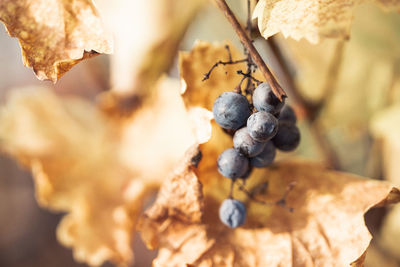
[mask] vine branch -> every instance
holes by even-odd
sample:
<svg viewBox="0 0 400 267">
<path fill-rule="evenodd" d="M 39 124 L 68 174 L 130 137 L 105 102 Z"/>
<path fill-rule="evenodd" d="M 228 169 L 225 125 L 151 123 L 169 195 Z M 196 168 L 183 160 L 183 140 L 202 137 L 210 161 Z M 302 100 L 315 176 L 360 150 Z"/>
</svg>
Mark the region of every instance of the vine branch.
<svg viewBox="0 0 400 267">
<path fill-rule="evenodd" d="M 248 51 L 251 57 L 258 67 L 263 74 L 266 80 L 270 85 L 275 95 L 282 101 L 287 95 L 273 75 L 255 48 L 250 39 L 227 4 L 225 0 L 215 0 L 216 3 L 221 10 L 225 15 L 228 20 L 232 25 L 238 36 L 245 47 Z"/>
<path fill-rule="evenodd" d="M 341 166 L 339 158 L 333 146 L 329 141 L 327 137 L 322 134 L 323 131 L 317 121 L 316 121 L 322 108 L 331 95 L 335 86 L 336 81 L 342 59 L 343 51 L 343 43 L 338 43 L 338 44 L 335 50 L 335 57 L 329 68 L 329 73 L 331 73 L 328 80 L 325 85 L 324 95 L 320 101 L 316 102 L 312 102 L 305 98 L 300 92 L 292 76 L 286 59 L 274 35 L 266 40 L 273 54 L 279 65 L 284 77 L 288 84 L 288 90 L 293 99 L 305 112 L 306 117 L 311 125 L 311 131 L 314 136 L 315 140 L 323 154 L 327 162 L 335 169 L 340 169 Z"/>
<path fill-rule="evenodd" d="M 252 28 L 251 19 L 251 5 L 250 0 L 247 0 L 247 18 L 246 29 L 248 33 L 249 38 L 251 39 L 251 32 Z M 245 55 L 246 55 L 248 60 L 247 63 L 247 69 L 246 73 L 249 75 L 252 73 L 254 64 L 250 55 L 247 49 L 246 48 L 244 49 Z M 246 94 L 248 94 L 255 89 L 253 87 L 251 91 L 250 90 L 250 88 L 252 84 L 249 76 L 244 76 L 243 78 L 247 77 L 247 81 L 245 89 Z"/>
</svg>

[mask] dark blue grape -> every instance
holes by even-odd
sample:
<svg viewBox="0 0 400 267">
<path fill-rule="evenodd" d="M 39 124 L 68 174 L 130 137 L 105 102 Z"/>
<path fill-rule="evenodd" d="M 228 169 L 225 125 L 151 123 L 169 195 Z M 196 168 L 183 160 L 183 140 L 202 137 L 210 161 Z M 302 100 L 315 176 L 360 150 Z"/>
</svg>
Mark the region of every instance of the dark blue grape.
<svg viewBox="0 0 400 267">
<path fill-rule="evenodd" d="M 253 104 L 256 108 L 259 111 L 263 111 L 271 113 L 274 115 L 278 115 L 280 111 L 284 105 L 284 99 L 281 101 L 276 97 L 268 83 L 262 83 L 255 89 L 252 97 L 253 103 Z"/>
<path fill-rule="evenodd" d="M 247 121 L 247 125 L 248 131 L 251 137 L 257 141 L 261 142 L 265 142 L 269 140 L 274 137 L 278 130 L 278 120 L 270 113 L 262 111 L 254 113 L 249 117 Z"/>
<path fill-rule="evenodd" d="M 294 124 L 296 124 L 297 119 L 294 111 L 289 105 L 285 105 L 281 111 L 278 118 L 279 122 L 286 122 Z"/>
<path fill-rule="evenodd" d="M 249 166 L 249 159 L 239 153 L 234 149 L 230 148 L 221 153 L 221 154 L 218 159 L 217 163 L 220 174 L 228 178 L 234 179 L 239 178 L 245 174 L 248 170 Z"/>
<path fill-rule="evenodd" d="M 261 168 L 266 167 L 272 164 L 275 158 L 276 152 L 276 150 L 274 144 L 270 141 L 268 141 L 265 146 L 264 150 L 258 155 L 256 157 L 250 158 L 250 162 L 251 166 L 253 166 L 257 168 Z"/>
<path fill-rule="evenodd" d="M 226 225 L 231 228 L 235 228 L 244 224 L 246 217 L 246 208 L 244 204 L 240 201 L 233 199 L 227 199 L 222 202 L 222 203 L 219 210 L 219 216 L 221 221 Z"/>
<path fill-rule="evenodd" d="M 240 94 L 233 92 L 223 92 L 215 101 L 213 107 L 213 113 L 215 121 L 224 129 L 235 130 L 241 127 L 246 124 L 246 119 L 250 116 L 251 112 L 249 107 L 249 103 L 246 97 Z"/>
<path fill-rule="evenodd" d="M 299 145 L 300 141 L 300 132 L 296 125 L 286 122 L 282 122 L 280 123 L 279 124 L 279 128 L 278 132 L 274 138 L 272 140 L 273 144 L 274 142 L 275 147 L 283 151 L 291 151 L 293 150 Z"/>
<path fill-rule="evenodd" d="M 255 140 L 251 137 L 247 129 L 247 127 L 243 127 L 235 132 L 233 139 L 234 148 L 240 153 L 247 157 L 253 157 L 262 152 L 263 149 L 266 143 L 262 143 Z"/>
</svg>

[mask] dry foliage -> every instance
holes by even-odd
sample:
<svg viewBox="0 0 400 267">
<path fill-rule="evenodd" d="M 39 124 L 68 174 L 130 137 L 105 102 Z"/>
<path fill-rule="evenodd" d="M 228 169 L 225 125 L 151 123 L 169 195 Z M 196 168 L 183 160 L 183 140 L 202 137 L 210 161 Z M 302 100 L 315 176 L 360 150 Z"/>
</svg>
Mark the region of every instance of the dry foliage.
<svg viewBox="0 0 400 267">
<path fill-rule="evenodd" d="M 40 205 L 52 210 L 66 212 L 57 230 L 58 239 L 65 245 L 73 248 L 75 259 L 96 266 L 108 260 L 121 265 L 131 262 L 133 256 L 131 245 L 136 219 L 146 194 L 158 187 L 164 177 L 179 160 L 189 146 L 196 142 L 189 119 L 179 95 L 179 82 L 162 79 L 158 84 L 151 102 L 124 120 L 116 120 L 107 116 L 93 104 L 78 98 L 61 98 L 47 89 L 36 88 L 26 89 L 14 89 L 0 112 L 0 142 L 2 150 L 32 170 L 35 182 L 36 196 Z"/>
<path fill-rule="evenodd" d="M 248 214 L 246 225 L 236 229 L 228 229 L 218 220 L 218 206 L 229 194 L 230 181 L 217 172 L 216 159 L 221 152 L 232 145 L 232 139 L 213 122 L 210 110 L 218 94 L 235 88 L 241 78 L 235 71 L 245 71 L 246 63 L 216 67 L 208 81 L 202 82 L 203 76 L 216 61 L 229 59 L 224 45 L 198 42 L 192 51 L 179 54 L 183 100 L 179 95 L 177 82 L 159 77 L 171 63 L 178 45 L 190 21 L 203 4 L 203 0 L 189 1 L 138 1 L 119 0 L 112 9 L 109 3 L 102 6 L 109 21 L 119 16 L 110 27 L 116 32 L 118 52 L 112 63 L 114 88 L 124 96 L 134 93 L 148 98 L 145 104 L 136 106 L 132 114 L 124 118 L 112 116 L 91 102 L 76 98 L 62 98 L 45 89 L 14 90 L 0 111 L 0 148 L 33 172 L 38 203 L 49 209 L 66 213 L 57 230 L 59 242 L 73 248 L 75 259 L 95 266 L 109 260 L 118 265 L 128 265 L 133 259 L 131 245 L 138 215 L 147 194 L 162 185 L 156 202 L 138 222 L 143 239 L 151 249 L 160 248 L 154 266 L 331 266 L 362 266 L 371 237 L 365 226 L 363 216 L 370 208 L 400 201 L 400 191 L 389 184 L 329 170 L 318 164 L 302 161 L 280 162 L 268 169 L 254 171 L 245 186 L 255 197 L 267 201 L 277 201 L 290 183 L 297 182 L 286 202 L 295 211 L 291 213 L 283 207 L 262 205 L 248 199 L 247 195 L 235 186 L 234 197 L 246 203 Z M 7 0 L 0 3 L 0 20 L 4 22 L 10 35 L 18 38 L 22 47 L 24 64 L 32 67 L 39 78 L 55 81 L 82 59 L 101 53 L 111 53 L 112 45 L 91 1 Z M 314 44 L 324 37 L 348 37 L 354 7 L 364 2 L 360 0 L 349 3 L 337 1 L 272 1 L 260 0 L 254 12 L 262 35 L 266 38 L 278 32 L 296 39 L 305 38 Z M 397 146 L 396 135 L 379 122 L 376 135 Z M 387 8 L 399 8 L 399 1 L 377 1 Z M 330 53 L 322 69 L 329 76 L 331 59 L 337 54 Z M 245 58 L 240 52 L 229 44 L 233 60 Z M 388 222 L 393 229 L 399 213 L 393 213 Z M 134 25 L 137 36 L 127 37 L 133 30 L 125 25 Z M 320 53 L 325 56 L 326 50 L 312 48 Z M 318 65 L 313 71 L 322 72 L 319 60 Z M 257 71 L 253 76 L 262 80 L 262 75 Z M 391 164 L 395 164 L 395 158 L 389 155 Z M 390 164 L 389 171 L 398 172 Z M 144 18 L 148 27 L 143 27 Z M 303 57 L 307 54 L 300 48 Z M 180 157 L 190 148 L 185 157 Z"/>
<path fill-rule="evenodd" d="M 110 117 L 103 110 L 92 103 L 78 98 L 62 98 L 43 88 L 14 89 L 0 113 L 0 130 L 1 150 L 31 169 L 34 177 L 37 200 L 43 207 L 67 213 L 57 230 L 58 239 L 65 245 L 73 248 L 75 259 L 93 265 L 99 265 L 108 260 L 121 265 L 131 262 L 133 258 L 131 247 L 136 218 L 146 194 L 158 187 L 164 176 L 177 162 L 188 147 L 197 142 L 197 138 L 204 139 L 204 130 L 211 131 L 205 123 L 211 119 L 209 112 L 196 108 L 187 113 L 180 97 L 178 81 L 159 78 L 172 61 L 179 42 L 189 22 L 204 1 L 198 1 L 190 4 L 186 1 L 167 3 L 163 1 L 151 1 L 133 9 L 140 17 L 131 14 L 128 1 L 120 1 L 106 15 L 118 19 L 115 28 L 119 51 L 113 73 L 121 81 L 134 77 L 141 90 L 147 94 L 146 106 L 136 107 L 133 114 L 126 118 Z M 39 78 L 56 80 L 81 59 L 83 51 L 111 52 L 111 43 L 104 32 L 96 11 L 91 1 L 37 1 L 33 4 L 28 1 L 7 1 L 0 4 L 0 19 L 4 21 L 11 35 L 19 37 L 26 63 L 32 65 Z M 128 38 L 123 30 L 130 19 L 148 18 L 149 11 L 158 13 L 157 19 L 151 21 L 154 29 L 170 24 L 162 34 L 155 34 L 138 22 L 133 25 L 155 35 Z M 126 66 L 117 59 L 133 60 L 125 72 L 119 73 L 118 68 Z M 192 127 L 191 119 L 207 126 L 203 129 Z M 129 80 L 129 90 L 135 89 L 134 81 Z M 160 56 L 152 52 L 161 50 L 166 51 Z M 116 15 L 122 10 L 128 11 L 121 16 Z M 175 15 L 184 10 L 184 15 Z M 84 58 L 93 54 L 85 53 Z M 39 18 L 44 20 L 37 25 Z M 101 45 L 104 50 L 96 49 Z M 131 47 L 125 46 L 137 42 Z"/>
<path fill-rule="evenodd" d="M 51 80 L 55 82 L 66 72 L 81 60 L 103 53 L 107 54 L 112 52 L 112 43 L 111 36 L 104 31 L 102 24 L 92 0 L 86 0 L 71 1 L 65 0 L 5 0 L 0 2 L 0 19 L 5 25 L 10 35 L 18 38 L 22 51 L 22 57 L 25 65 L 32 68 L 39 79 L 44 80 Z"/>
<path fill-rule="evenodd" d="M 106 259 L 111 259 L 117 262 L 130 260 L 132 256 L 129 247 L 132 224 L 128 217 L 128 211 L 124 205 L 125 197 L 122 193 L 129 186 L 130 178 L 126 168 L 121 165 L 116 154 L 117 144 L 116 132 L 113 131 L 113 124 L 91 104 L 78 98 L 62 100 L 47 89 L 33 88 L 22 90 L 13 90 L 1 112 L 0 138 L 3 150 L 15 157 L 26 166 L 32 169 L 35 183 L 36 195 L 38 201 L 41 206 L 57 211 L 67 212 L 67 215 L 63 218 L 57 231 L 58 237 L 63 244 L 73 247 L 75 258 L 80 261 L 84 260 L 93 265 L 97 265 Z M 130 198 L 138 197 L 133 194 Z M 114 236 L 113 231 L 119 233 Z"/>
<path fill-rule="evenodd" d="M 268 191 L 255 195 L 261 200 L 277 200 L 287 184 L 296 181 L 295 189 L 290 193 L 287 204 L 294 209 L 293 214 L 280 207 L 268 207 L 251 201 L 240 191 L 234 191 L 235 198 L 239 198 L 247 204 L 248 216 L 245 226 L 233 230 L 223 225 L 218 218 L 218 206 L 229 193 L 229 182 L 218 174 L 215 165 L 214 172 L 197 170 L 190 163 L 190 156 L 183 165 L 165 181 L 156 202 L 141 219 L 139 226 L 142 236 L 150 248 L 159 248 L 159 254 L 153 266 L 183 266 L 184 264 L 196 266 L 346 266 L 362 257 L 372 238 L 364 224 L 363 216 L 372 206 L 400 202 L 400 191 L 385 183 L 337 172 L 329 171 L 317 164 L 301 162 L 280 163 L 264 171 L 257 171 L 251 176 L 247 186 L 251 192 L 268 181 Z M 209 154 L 203 154 L 203 161 L 217 161 Z M 356 266 L 361 266 L 363 260 L 361 258 Z"/>
<path fill-rule="evenodd" d="M 280 32 L 286 37 L 291 37 L 297 40 L 304 38 L 313 43 L 318 43 L 321 38 L 331 37 L 336 38 L 348 39 L 350 35 L 350 31 L 353 18 L 354 9 L 359 5 L 367 1 L 363 0 L 349 1 L 342 1 L 338 0 L 328 1 L 306 0 L 299 1 L 297 0 L 274 0 L 272 1 L 262 0 L 258 2 L 253 14 L 253 18 L 258 18 L 258 23 L 259 29 L 263 37 L 267 38 L 279 32 Z M 396 1 L 375 0 L 374 2 L 386 9 L 400 10 L 400 1 Z"/>
</svg>

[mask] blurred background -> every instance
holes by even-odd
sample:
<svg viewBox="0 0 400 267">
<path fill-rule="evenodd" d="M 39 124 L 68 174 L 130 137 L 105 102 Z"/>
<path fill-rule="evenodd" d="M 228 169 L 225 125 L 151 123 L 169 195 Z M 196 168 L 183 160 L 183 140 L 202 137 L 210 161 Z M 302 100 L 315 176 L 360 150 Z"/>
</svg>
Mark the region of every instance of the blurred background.
<svg viewBox="0 0 400 267">
<path fill-rule="evenodd" d="M 300 147 L 296 152 L 281 157 L 282 159 L 295 156 L 325 162 L 335 169 L 377 179 L 388 180 L 400 186 L 400 168 L 398 162 L 400 147 L 400 14 L 383 12 L 378 6 L 364 4 L 356 8 L 350 41 L 325 40 L 314 46 L 303 40 L 299 42 L 277 35 L 268 41 L 257 37 L 255 44 L 288 93 L 290 102 L 298 113 L 303 138 Z M 61 216 L 39 208 L 35 199 L 32 178 L 29 173 L 5 155 L 0 155 L 0 267 L 35 266 L 87 266 L 73 261 L 71 251 L 57 243 L 55 230 Z M 52 87 L 59 95 L 78 95 L 95 102 L 97 94 L 110 88 L 110 68 L 112 57 L 104 55 L 81 62 L 55 83 L 38 81 L 32 70 L 23 66 L 20 49 L 17 40 L 9 37 L 4 28 L 0 25 L 0 103 L 4 104 L 6 93 L 14 88 L 32 85 Z M 366 266 L 400 266 L 400 226 L 400 209 L 374 209 L 366 215 L 367 225 L 375 237 L 367 255 Z M 229 40 L 240 48 L 240 43 L 226 20 L 213 5 L 208 5 L 195 16 L 178 48 L 189 51 L 196 39 L 215 42 Z M 146 249 L 140 239 L 135 238 L 135 266 L 149 266 L 156 253 Z M 236 14 L 243 20 L 246 16 L 245 5 L 238 1 L 230 1 Z M 171 77 L 179 78 L 177 55 L 168 72 Z"/>
</svg>

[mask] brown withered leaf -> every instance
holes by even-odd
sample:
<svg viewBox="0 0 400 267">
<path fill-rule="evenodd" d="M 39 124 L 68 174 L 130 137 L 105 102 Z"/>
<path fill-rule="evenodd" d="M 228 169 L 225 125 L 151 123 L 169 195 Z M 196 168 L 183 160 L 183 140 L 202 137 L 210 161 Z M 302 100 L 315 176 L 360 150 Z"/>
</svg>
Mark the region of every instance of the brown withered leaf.
<svg viewBox="0 0 400 267">
<path fill-rule="evenodd" d="M 80 0 L 76 1 L 60 0 L 5 0 L 0 2 L 0 19 L 5 25 L 7 30 L 12 37 L 17 37 L 21 46 L 24 65 L 32 67 L 35 73 L 40 80 L 51 80 L 55 82 L 67 71 L 82 60 L 103 53 L 108 54 L 112 52 L 112 41 L 111 37 L 103 28 L 102 24 L 95 6 L 91 0 Z"/>
<path fill-rule="evenodd" d="M 136 111 L 133 116 L 122 121 L 107 116 L 94 104 L 79 98 L 64 98 L 57 96 L 48 89 L 38 88 L 11 90 L 5 106 L 0 109 L 0 149 L 32 170 L 35 184 L 36 198 L 41 206 L 51 210 L 66 212 L 57 230 L 59 242 L 73 249 L 75 259 L 96 267 L 107 260 L 119 265 L 124 266 L 133 260 L 133 255 L 131 245 L 137 217 L 142 207 L 142 202 L 148 193 L 158 188 L 164 177 L 180 159 L 189 146 L 195 143 L 197 136 L 207 135 L 192 128 L 179 92 L 179 81 L 175 80 L 161 79 L 157 85 L 152 101 Z M 201 121 L 209 123 L 207 113 Z"/>
<path fill-rule="evenodd" d="M 233 61 L 245 58 L 243 54 L 229 42 L 225 44 L 219 43 L 212 44 L 207 42 L 198 41 L 190 52 L 180 52 L 179 57 L 179 68 L 183 86 L 182 90 L 184 101 L 187 106 L 200 106 L 211 111 L 215 99 L 224 91 L 234 90 L 241 80 L 241 76 L 236 73 L 239 70 L 246 71 L 246 63 L 242 63 L 231 65 L 221 65 L 213 70 L 208 80 L 202 81 L 203 75 L 207 73 L 214 64 L 219 61 L 228 61 L 229 57 L 225 45 L 229 46 Z M 257 71 L 253 76 L 262 81 L 262 75 Z"/>
<path fill-rule="evenodd" d="M 112 130 L 116 127 L 90 103 L 77 98 L 61 99 L 55 95 L 47 88 L 13 89 L 5 106 L 1 108 L 0 117 L 1 124 L 0 129 L 1 149 L 17 159 L 33 171 L 37 202 L 43 207 L 56 211 L 67 212 L 57 230 L 58 239 L 65 245 L 74 248 L 74 257 L 79 261 L 84 261 L 91 265 L 99 265 L 107 259 L 118 263 L 129 262 L 132 258 L 132 253 L 130 248 L 131 234 L 133 226 L 126 201 L 140 201 L 144 189 L 139 187 L 135 190 L 129 189 L 131 177 L 126 167 L 121 164 L 118 157 L 117 133 Z"/>
<path fill-rule="evenodd" d="M 230 183 L 215 172 L 211 181 L 203 185 L 203 190 L 201 195 L 201 183 L 196 182 L 196 172 L 193 167 L 179 168 L 180 172 L 174 174 L 165 181 L 158 199 L 140 220 L 139 228 L 146 243 L 153 248 L 159 248 L 159 254 L 153 266 L 347 266 L 362 257 L 369 244 L 371 237 L 365 225 L 363 216 L 372 206 L 396 202 L 400 200 L 400 191 L 385 183 L 366 179 L 348 174 L 330 171 L 317 164 L 302 162 L 288 162 L 278 164 L 264 171 L 258 171 L 253 174 L 247 185 L 250 191 L 268 181 L 268 193 L 255 195 L 260 199 L 272 201 L 277 200 L 288 184 L 295 181 L 296 185 L 287 200 L 287 205 L 294 209 L 293 214 L 280 207 L 269 207 L 250 201 L 241 191 L 235 190 L 234 197 L 245 202 L 248 210 L 247 220 L 243 227 L 231 229 L 223 225 L 218 218 L 218 208 L 222 200 L 228 196 Z M 193 214 L 187 207 L 200 207 L 204 205 L 204 209 Z M 212 173 L 197 173 L 199 178 Z M 361 266 L 363 258 L 358 261 L 354 266 Z M 174 205 L 181 200 L 184 206 Z M 202 219 L 198 221 L 200 211 Z M 203 158 L 208 161 L 216 159 Z"/>
<path fill-rule="evenodd" d="M 336 0 L 332 1 L 327 1 L 305 0 L 300 1 L 294 0 L 283 0 L 285 1 L 276 0 L 272 1 L 262 0 L 257 4 L 252 17 L 258 19 L 258 27 L 263 37 L 267 38 L 279 32 L 280 32 L 286 37 L 291 37 L 297 40 L 304 38 L 313 43 L 318 43 L 320 39 L 328 37 L 348 39 L 353 18 L 353 10 L 359 5 L 366 2 L 365 0 L 358 0 L 349 2 Z M 400 1 L 394 1 L 377 0 L 373 1 L 385 9 L 400 10 Z"/>
</svg>

